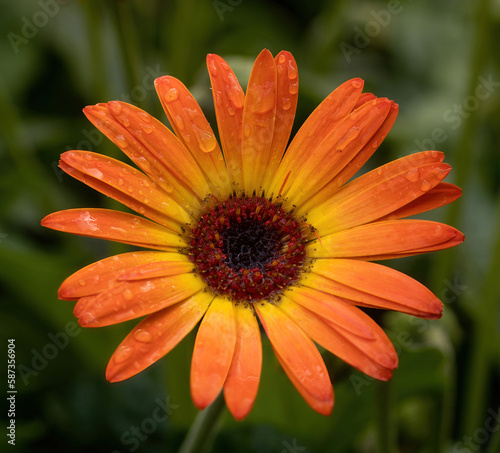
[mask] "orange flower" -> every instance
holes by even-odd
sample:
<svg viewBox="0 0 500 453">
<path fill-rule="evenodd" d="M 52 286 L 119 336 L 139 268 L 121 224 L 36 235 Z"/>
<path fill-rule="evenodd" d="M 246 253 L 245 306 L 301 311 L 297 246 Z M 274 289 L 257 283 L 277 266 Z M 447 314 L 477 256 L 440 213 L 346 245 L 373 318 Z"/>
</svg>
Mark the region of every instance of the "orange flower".
<svg viewBox="0 0 500 453">
<path fill-rule="evenodd" d="M 154 82 L 173 131 L 137 107 L 118 101 L 86 107 L 83 112 L 96 127 L 111 139 L 142 171 L 114 159 L 86 151 L 68 151 L 61 155 L 60 167 L 70 175 L 137 212 L 141 216 L 104 209 L 72 209 L 47 215 L 41 225 L 60 231 L 127 243 L 154 251 L 136 251 L 104 259 L 73 274 L 60 287 L 59 298 L 77 301 L 74 312 L 83 327 L 98 327 L 146 316 L 120 344 L 110 361 L 105 375 L 112 382 L 130 378 L 165 355 L 201 321 L 192 357 L 191 390 L 195 405 L 202 410 L 223 390 L 227 406 L 235 418 L 242 419 L 249 413 L 258 392 L 262 360 L 259 319 L 283 368 L 298 391 L 314 410 L 326 415 L 331 412 L 334 396 L 328 372 L 314 341 L 369 376 L 388 381 L 399 361 L 395 349 L 380 327 L 357 306 L 394 310 L 429 319 L 440 318 L 443 304 L 424 286 L 404 274 L 370 261 L 413 255 L 455 246 L 465 239 L 454 227 L 426 220 L 402 219 L 450 203 L 461 195 L 460 188 L 442 181 L 450 170 L 441 151 L 426 151 L 404 157 L 348 182 L 379 146 L 395 121 L 399 107 L 392 101 L 362 92 L 363 80 L 351 79 L 332 92 L 310 116 L 287 147 L 297 105 L 298 73 L 292 54 L 282 51 L 274 58 L 266 49 L 256 58 L 245 95 L 229 65 L 218 55 L 207 56 L 221 146 L 195 99 L 180 81 L 167 75 Z"/>
</svg>

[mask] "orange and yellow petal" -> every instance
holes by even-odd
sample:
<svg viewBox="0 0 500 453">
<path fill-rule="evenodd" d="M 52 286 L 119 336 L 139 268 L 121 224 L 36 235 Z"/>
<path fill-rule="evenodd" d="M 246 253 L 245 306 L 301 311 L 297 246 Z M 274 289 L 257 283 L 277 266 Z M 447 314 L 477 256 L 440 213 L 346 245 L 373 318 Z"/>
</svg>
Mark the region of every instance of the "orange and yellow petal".
<svg viewBox="0 0 500 453">
<path fill-rule="evenodd" d="M 333 390 L 326 366 L 318 350 L 311 339 L 299 326 L 300 320 L 294 321 L 278 306 L 271 303 L 258 303 L 254 305 L 259 317 L 278 359 L 289 378 L 302 396 L 313 409 L 324 415 L 330 415 L 334 403 Z"/>
<path fill-rule="evenodd" d="M 442 163 L 444 155 L 438 151 L 418 153 L 396 160 L 363 175 L 346 185 L 332 197 L 318 204 L 309 211 L 308 220 L 318 231 L 319 237 L 376 220 L 398 209 L 416 199 L 433 188 L 443 180 L 452 168 L 447 164 Z"/>
<path fill-rule="evenodd" d="M 207 65 L 212 87 L 212 92 L 220 140 L 226 165 L 231 178 L 231 182 L 241 184 L 242 180 L 242 170 L 241 149 L 242 129 L 243 109 L 245 102 L 245 95 L 234 73 L 226 62 L 220 56 L 210 53 L 207 57 Z"/>
<path fill-rule="evenodd" d="M 389 220 L 366 224 L 321 237 L 321 241 L 315 241 L 309 248 L 309 257 L 314 258 L 352 258 L 368 260 L 383 260 L 430 252 L 453 247 L 464 241 L 464 235 L 453 227 L 437 222 L 421 220 Z"/>
<path fill-rule="evenodd" d="M 63 232 L 120 242 L 127 244 L 167 251 L 176 251 L 187 245 L 184 239 L 178 234 L 146 219 L 130 214 L 118 211 L 103 209 L 71 209 L 50 214 L 41 221 L 42 226 Z"/>
<path fill-rule="evenodd" d="M 386 99 L 376 99 L 361 106 L 350 114 L 331 131 L 318 146 L 310 150 L 307 159 L 301 167 L 296 169 L 293 175 L 293 179 L 286 193 L 290 203 L 297 206 L 301 206 L 319 190 L 335 177 L 364 147 L 382 125 L 392 106 L 392 102 Z"/>
<path fill-rule="evenodd" d="M 150 315 L 138 324 L 121 343 L 111 358 L 106 371 L 106 378 L 111 382 L 121 381 L 135 375 L 167 354 L 195 327 L 206 311 L 213 297 L 209 293 L 199 292 L 193 296 L 181 302 Z"/>
<path fill-rule="evenodd" d="M 73 177 L 104 194 L 111 197 L 150 219 L 180 233 L 181 225 L 189 222 L 190 218 L 186 211 L 162 191 L 158 189 L 155 183 L 146 175 L 132 167 L 114 159 L 95 153 L 84 151 L 69 151 L 61 154 L 60 168 Z"/>
<path fill-rule="evenodd" d="M 391 220 L 403 218 L 429 211 L 446 205 L 458 199 L 462 195 L 462 191 L 459 187 L 449 183 L 441 182 L 427 192 L 398 209 L 376 220 Z"/>
<path fill-rule="evenodd" d="M 204 289 L 205 285 L 204 281 L 189 270 L 189 263 L 176 262 L 174 270 L 165 270 L 164 273 L 181 271 L 180 267 L 185 266 L 185 272 L 166 276 L 128 281 L 124 281 L 111 288 L 93 296 L 81 297 L 74 307 L 74 314 L 79 320 L 79 324 L 84 327 L 100 327 L 119 323 L 150 314 L 182 301 Z"/>
<path fill-rule="evenodd" d="M 212 129 L 196 100 L 182 82 L 172 76 L 165 76 L 155 79 L 155 87 L 167 117 L 176 135 L 190 152 L 198 164 L 210 186 L 210 193 L 218 198 L 228 196 L 231 192 L 230 180 L 218 142 Z"/>
<path fill-rule="evenodd" d="M 221 392 L 230 368 L 235 348 L 237 335 L 236 316 L 236 307 L 226 299 L 215 297 L 201 323 L 196 337 L 191 366 L 191 394 L 195 405 L 200 409 L 207 407 L 217 396 Z"/>
<path fill-rule="evenodd" d="M 306 286 L 313 288 L 320 288 L 325 292 L 351 301 L 355 305 L 399 311 L 419 317 L 430 319 L 436 319 L 441 317 L 443 308 L 441 301 L 428 289 L 417 281 L 403 273 L 379 264 L 360 260 L 346 259 L 319 259 L 314 262 L 311 272 L 303 276 L 301 283 Z"/>
<path fill-rule="evenodd" d="M 269 193 L 278 194 L 284 182 L 290 173 L 292 181 L 295 178 L 296 174 L 307 160 L 312 150 L 316 149 L 321 143 L 353 109 L 361 93 L 363 86 L 363 81 L 357 77 L 342 84 L 327 97 L 313 112 L 304 123 L 294 137 L 286 152 L 270 187 Z M 285 186 L 281 194 L 286 197 L 289 186 Z"/>
<path fill-rule="evenodd" d="M 91 122 L 123 151 L 137 166 L 150 176 L 153 181 L 182 206 L 188 209 L 199 209 L 199 203 L 209 192 L 209 187 L 197 163 L 180 141 L 165 125 L 147 113 L 136 107 L 126 103 L 117 101 L 113 101 L 106 104 L 85 107 L 84 113 Z"/>
<path fill-rule="evenodd" d="M 287 147 L 294 121 L 297 106 L 298 96 L 298 71 L 296 62 L 292 54 L 286 51 L 281 51 L 275 58 L 277 82 L 276 94 L 276 107 L 273 136 L 266 168 L 263 174 L 263 181 L 262 185 L 265 189 L 270 186 Z"/>
<path fill-rule="evenodd" d="M 261 336 L 258 323 L 253 309 L 249 306 L 245 304 L 239 304 L 236 308 L 236 319 L 237 335 L 233 358 L 231 364 L 224 386 L 224 395 L 227 407 L 236 420 L 241 420 L 247 416 L 253 406 L 258 390 L 260 379 L 262 363 L 262 353 Z"/>
<path fill-rule="evenodd" d="M 267 49 L 261 52 L 254 63 L 247 86 L 242 121 L 242 139 L 241 148 L 243 188 L 247 194 L 259 190 L 265 174 L 269 155 L 271 151 L 275 126 L 277 97 L 277 74 L 275 60 Z"/>
<path fill-rule="evenodd" d="M 76 300 L 82 297 L 96 295 L 122 283 L 126 277 L 133 273 L 138 273 L 147 266 L 161 267 L 163 276 L 176 274 L 186 272 L 185 268 L 180 267 L 190 263 L 188 257 L 178 253 L 174 253 L 151 251 L 139 251 L 126 253 L 106 258 L 80 269 L 65 280 L 60 287 L 58 293 L 59 298 L 63 300 Z M 154 276 L 161 276 L 157 274 Z"/>
<path fill-rule="evenodd" d="M 393 345 L 379 326 L 368 316 L 359 310 L 359 318 L 365 323 L 366 327 L 372 334 L 371 338 L 357 335 L 346 328 L 340 328 L 338 324 L 333 324 L 319 314 L 305 307 L 306 304 L 298 303 L 285 296 L 280 303 L 280 308 L 299 323 L 301 327 L 313 340 L 338 357 L 366 374 L 377 379 L 386 380 L 390 379 L 393 371 L 397 366 L 398 358 Z"/>
</svg>

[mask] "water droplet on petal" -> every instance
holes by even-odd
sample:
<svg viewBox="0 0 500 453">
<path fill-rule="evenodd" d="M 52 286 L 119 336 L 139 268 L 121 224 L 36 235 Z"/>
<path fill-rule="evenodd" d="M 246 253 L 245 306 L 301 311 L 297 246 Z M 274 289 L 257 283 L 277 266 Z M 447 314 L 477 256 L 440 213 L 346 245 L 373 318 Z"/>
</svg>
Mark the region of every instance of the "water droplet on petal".
<svg viewBox="0 0 500 453">
<path fill-rule="evenodd" d="M 244 97 L 241 92 L 236 87 L 228 86 L 226 88 L 226 94 L 229 100 L 231 101 L 235 108 L 239 109 L 243 107 L 244 103 Z"/>
<path fill-rule="evenodd" d="M 128 288 L 123 291 L 123 297 L 127 300 L 131 300 L 133 297 L 133 292 L 129 289 Z"/>
<path fill-rule="evenodd" d="M 297 79 L 298 75 L 297 69 L 296 68 L 292 63 L 290 60 L 287 71 L 288 77 L 290 80 L 294 80 Z"/>
<path fill-rule="evenodd" d="M 180 131 L 184 130 L 185 126 L 184 127 L 184 123 L 181 117 L 179 116 L 175 116 L 174 118 L 174 122 L 177 127 L 179 130 Z"/>
<path fill-rule="evenodd" d="M 90 312 L 83 312 L 79 317 L 79 323 L 82 325 L 87 325 L 92 323 L 96 321 L 96 319 L 94 315 Z"/>
<path fill-rule="evenodd" d="M 124 183 L 123 179 L 121 178 L 119 178 L 117 182 L 118 186 L 122 186 Z"/>
<path fill-rule="evenodd" d="M 282 55 L 279 55 L 278 59 L 278 63 L 281 64 L 285 63 L 286 59 L 285 55 L 281 54 Z"/>
<path fill-rule="evenodd" d="M 133 186 L 128 185 L 130 186 L 127 187 L 127 191 L 130 193 L 133 193 L 134 191 L 134 190 Z"/>
<path fill-rule="evenodd" d="M 113 356 L 114 361 L 117 363 L 121 363 L 125 361 L 129 358 L 130 358 L 133 352 L 132 348 L 128 346 L 120 346 L 115 352 Z"/>
<path fill-rule="evenodd" d="M 409 181 L 414 183 L 418 181 L 420 176 L 419 174 L 419 170 L 418 168 L 414 168 L 410 170 L 405 174 L 405 178 Z"/>
<path fill-rule="evenodd" d="M 142 206 L 141 205 L 138 209 L 138 211 L 140 214 L 144 214 L 145 212 L 145 208 Z"/>
<path fill-rule="evenodd" d="M 141 123 L 140 125 L 143 131 L 147 133 L 147 134 L 151 134 L 153 131 L 154 127 L 152 125 L 148 124 Z"/>
<path fill-rule="evenodd" d="M 286 111 L 290 109 L 291 107 L 291 103 L 289 99 L 285 98 L 284 97 L 282 105 L 282 109 Z"/>
<path fill-rule="evenodd" d="M 86 281 L 83 279 L 79 279 L 79 283 L 81 286 L 85 286 L 86 285 Z"/>
<path fill-rule="evenodd" d="M 233 116 L 235 115 L 235 111 L 233 107 L 229 106 L 228 105 L 227 110 L 229 114 L 229 115 Z"/>
<path fill-rule="evenodd" d="M 178 99 L 179 95 L 179 93 L 177 89 L 175 88 L 171 88 L 164 94 L 164 98 L 166 102 L 172 102 Z"/>
<path fill-rule="evenodd" d="M 426 180 L 422 181 L 422 182 L 420 187 L 423 192 L 425 192 L 431 189 L 432 185 L 433 184 Z"/>
<path fill-rule="evenodd" d="M 120 134 L 119 134 L 115 136 L 116 145 L 123 149 L 128 147 L 129 144 L 127 140 L 124 135 Z"/>
<path fill-rule="evenodd" d="M 357 89 L 361 88 L 363 84 L 362 83 L 362 82 L 358 80 L 355 80 L 351 82 L 352 86 L 356 89 Z"/>
<path fill-rule="evenodd" d="M 108 104 L 111 111 L 114 115 L 118 115 L 122 112 L 122 108 L 123 109 L 121 104 L 117 102 L 111 102 Z"/>
<path fill-rule="evenodd" d="M 209 70 L 211 74 L 213 77 L 217 77 L 218 73 L 217 67 L 214 60 L 210 59 L 209 64 Z"/>
<path fill-rule="evenodd" d="M 211 132 L 202 130 L 198 128 L 195 128 L 196 136 L 199 146 L 202 151 L 207 153 L 213 151 L 216 147 L 217 143 L 215 137 Z"/>
<path fill-rule="evenodd" d="M 134 332 L 134 337 L 137 341 L 146 343 L 151 342 L 153 338 L 152 334 L 148 331 L 144 329 L 137 329 L 135 333 Z"/>
<path fill-rule="evenodd" d="M 123 124 L 125 127 L 129 127 L 130 125 L 130 120 L 128 118 L 124 118 L 123 120 Z"/>
<path fill-rule="evenodd" d="M 243 129 L 243 133 L 245 137 L 249 137 L 251 132 L 251 127 L 247 124 L 245 124 Z"/>
<path fill-rule="evenodd" d="M 296 94 L 298 91 L 298 84 L 296 83 L 294 83 L 289 85 L 289 93 L 292 94 Z"/>
</svg>

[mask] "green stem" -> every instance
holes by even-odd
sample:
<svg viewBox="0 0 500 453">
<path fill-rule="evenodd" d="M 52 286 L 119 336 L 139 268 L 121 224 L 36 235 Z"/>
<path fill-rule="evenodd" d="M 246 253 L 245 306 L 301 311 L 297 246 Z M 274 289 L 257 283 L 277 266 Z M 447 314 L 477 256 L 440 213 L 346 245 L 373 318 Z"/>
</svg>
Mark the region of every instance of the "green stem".
<svg viewBox="0 0 500 453">
<path fill-rule="evenodd" d="M 197 415 L 180 448 L 178 453 L 201 453 L 207 446 L 215 433 L 220 417 L 225 407 L 223 392 L 221 392 L 215 400 L 205 409 Z"/>
<path fill-rule="evenodd" d="M 376 403 L 377 411 L 378 448 L 379 453 L 393 453 L 397 451 L 396 446 L 396 432 L 394 419 L 394 415 L 392 409 L 392 394 L 391 383 L 390 382 L 377 382 L 378 390 L 376 393 L 377 405 Z"/>
</svg>

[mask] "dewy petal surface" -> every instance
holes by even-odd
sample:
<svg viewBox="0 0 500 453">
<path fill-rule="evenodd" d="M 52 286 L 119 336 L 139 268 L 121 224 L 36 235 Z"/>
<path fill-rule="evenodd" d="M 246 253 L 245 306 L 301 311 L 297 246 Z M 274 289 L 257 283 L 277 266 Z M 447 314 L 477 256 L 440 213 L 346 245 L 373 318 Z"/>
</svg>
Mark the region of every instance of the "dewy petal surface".
<svg viewBox="0 0 500 453">
<path fill-rule="evenodd" d="M 420 317 L 434 319 L 441 317 L 443 306 L 437 297 L 423 285 L 405 274 L 379 264 L 359 260 L 345 259 L 322 259 L 316 261 L 312 272 L 304 276 L 302 283 L 306 286 L 313 288 L 319 288 L 323 291 L 348 300 L 357 305 L 394 310 Z"/>
<path fill-rule="evenodd" d="M 231 191 L 229 175 L 225 166 L 222 153 L 214 133 L 197 102 L 183 83 L 171 76 L 165 76 L 155 79 L 155 87 L 167 117 L 176 134 L 198 163 L 210 186 L 211 194 L 220 197 L 227 197 Z"/>
<path fill-rule="evenodd" d="M 322 236 L 373 221 L 398 209 L 419 197 L 442 181 L 450 171 L 451 167 L 441 162 L 444 157 L 442 153 L 436 152 L 431 153 L 422 152 L 397 160 L 371 171 L 349 183 L 345 186 L 331 198 L 311 209 L 308 215 L 308 220 L 318 231 L 320 236 Z"/>
<path fill-rule="evenodd" d="M 377 260 L 388 259 L 424 253 L 456 246 L 464 240 L 464 235 L 454 228 L 441 223 L 422 220 L 399 220 L 395 221 L 384 221 L 372 223 L 348 229 L 322 237 L 320 241 L 316 241 L 310 248 L 310 258 L 355 258 L 369 260 Z"/>
<path fill-rule="evenodd" d="M 194 403 L 199 409 L 203 409 L 215 399 L 222 389 L 230 368 L 236 343 L 237 332 L 236 323 L 236 309 L 233 304 L 219 297 L 215 297 L 202 321 L 196 337 L 191 366 L 191 392 Z"/>
<path fill-rule="evenodd" d="M 319 352 L 310 337 L 289 317 L 278 306 L 269 303 L 255 304 L 257 313 L 275 352 L 290 379 L 299 392 L 313 409 L 325 415 L 329 415 L 333 407 L 333 391 L 327 369 Z"/>
<path fill-rule="evenodd" d="M 224 386 L 224 394 L 227 406 L 232 415 L 238 420 L 241 420 L 248 415 L 252 407 L 256 397 L 259 384 L 262 364 L 262 353 L 261 336 L 258 323 L 253 309 L 249 306 L 239 304 L 236 309 L 237 338 L 234 353 L 229 371 Z"/>
<path fill-rule="evenodd" d="M 152 314 L 139 323 L 122 342 L 110 359 L 106 372 L 107 379 L 112 382 L 120 381 L 135 375 L 167 354 L 193 329 L 206 311 L 208 306 L 213 298 L 209 293 L 199 292 L 197 294 L 181 302 Z"/>
<path fill-rule="evenodd" d="M 372 377 L 383 380 L 388 380 L 392 375 L 392 370 L 397 367 L 398 358 L 393 345 L 379 326 L 370 318 L 359 310 L 359 316 L 374 336 L 370 339 L 356 335 L 329 322 L 318 314 L 293 301 L 287 297 L 283 297 L 279 307 L 292 318 L 300 320 L 301 328 L 316 342 L 343 360 Z"/>
<path fill-rule="evenodd" d="M 104 209 L 71 209 L 50 214 L 42 220 L 42 226 L 56 230 L 86 236 L 120 242 L 132 245 L 167 251 L 176 251 L 187 245 L 184 239 L 179 235 L 161 226 L 143 218 L 123 212 Z"/>
<path fill-rule="evenodd" d="M 106 195 L 111 197 L 152 220 L 178 232 L 181 232 L 181 225 L 187 223 L 191 220 L 186 211 L 162 191 L 157 188 L 155 183 L 148 177 L 132 167 L 114 159 L 98 154 L 85 151 L 69 151 L 61 154 L 60 168 L 70 175 Z"/>
</svg>

